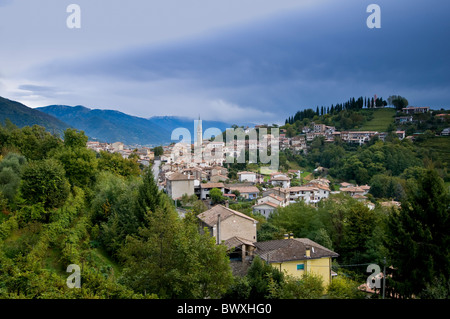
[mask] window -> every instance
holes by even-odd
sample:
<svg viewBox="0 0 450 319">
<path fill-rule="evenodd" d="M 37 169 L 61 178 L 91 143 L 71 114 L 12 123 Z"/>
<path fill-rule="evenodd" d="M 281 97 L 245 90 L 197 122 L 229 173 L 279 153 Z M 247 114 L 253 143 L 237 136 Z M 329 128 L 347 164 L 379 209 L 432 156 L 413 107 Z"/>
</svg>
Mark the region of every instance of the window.
<svg viewBox="0 0 450 319">
<path fill-rule="evenodd" d="M 304 270 L 304 264 L 297 264 L 297 270 Z"/>
</svg>

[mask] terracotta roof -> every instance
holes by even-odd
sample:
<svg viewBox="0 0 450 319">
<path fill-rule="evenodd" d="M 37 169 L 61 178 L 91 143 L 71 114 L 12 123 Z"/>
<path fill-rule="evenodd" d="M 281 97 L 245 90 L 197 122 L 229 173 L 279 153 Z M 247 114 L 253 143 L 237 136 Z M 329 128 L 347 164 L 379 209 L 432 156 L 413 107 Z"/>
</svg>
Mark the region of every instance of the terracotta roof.
<svg viewBox="0 0 450 319">
<path fill-rule="evenodd" d="M 297 260 L 316 259 L 326 257 L 338 257 L 338 254 L 322 246 L 307 238 L 294 238 L 292 239 L 285 239 L 260 242 L 255 242 L 256 252 L 261 258 L 269 262 L 283 262 Z M 306 248 L 310 246 L 310 257 L 306 258 Z"/>
<path fill-rule="evenodd" d="M 241 193 L 259 193 L 259 189 L 255 186 L 229 186 L 228 188 L 232 191 L 236 190 L 240 192 Z"/>
<path fill-rule="evenodd" d="M 266 195 L 273 198 L 281 202 L 283 202 L 283 198 L 280 197 L 275 195 L 272 193 L 268 194 L 270 195 Z"/>
<path fill-rule="evenodd" d="M 270 206 L 274 208 L 278 208 L 279 206 L 280 205 L 276 205 L 276 204 L 269 201 L 266 202 L 265 202 L 258 204 L 257 204 L 252 207 L 257 207 L 261 206 L 266 205 Z"/>
<path fill-rule="evenodd" d="M 330 191 L 330 188 L 328 186 L 320 184 L 319 182 L 309 182 L 307 185 L 307 187 L 312 187 L 321 189 L 325 190 Z"/>
<path fill-rule="evenodd" d="M 343 182 L 339 184 L 343 187 L 353 186 L 354 185 L 346 182 Z"/>
<path fill-rule="evenodd" d="M 271 189 L 269 189 L 269 191 L 272 190 L 279 192 L 285 193 L 289 193 L 289 189 L 287 189 L 279 187 L 275 187 Z"/>
<path fill-rule="evenodd" d="M 294 187 L 289 188 L 290 193 L 291 192 L 306 191 L 314 191 L 318 189 L 316 187 L 302 186 L 296 186 Z"/>
<path fill-rule="evenodd" d="M 201 183 L 200 186 L 202 189 L 207 188 L 224 188 L 224 184 L 222 183 Z"/>
<path fill-rule="evenodd" d="M 191 180 L 193 180 L 195 179 L 191 176 L 186 175 L 178 172 L 171 174 L 168 178 L 168 180 L 173 181 Z"/>
<path fill-rule="evenodd" d="M 198 218 L 204 222 L 206 224 L 211 227 L 217 224 L 218 217 L 219 213 L 222 221 L 234 215 L 237 216 L 247 219 L 256 223 L 258 222 L 254 219 L 244 214 L 221 205 L 216 205 L 210 209 L 198 215 Z"/>
<path fill-rule="evenodd" d="M 356 187 L 348 186 L 350 187 L 340 188 L 340 191 L 349 192 L 364 192 L 364 190 L 360 187 Z"/>
<path fill-rule="evenodd" d="M 234 236 L 224 241 L 223 244 L 228 248 L 226 249 L 230 249 L 244 245 L 253 246 L 254 248 L 254 246 L 253 242 L 250 241 L 240 237 Z"/>
<path fill-rule="evenodd" d="M 284 176 L 279 176 L 269 179 L 272 181 L 290 181 L 290 178 L 286 176 L 282 175 Z"/>
</svg>

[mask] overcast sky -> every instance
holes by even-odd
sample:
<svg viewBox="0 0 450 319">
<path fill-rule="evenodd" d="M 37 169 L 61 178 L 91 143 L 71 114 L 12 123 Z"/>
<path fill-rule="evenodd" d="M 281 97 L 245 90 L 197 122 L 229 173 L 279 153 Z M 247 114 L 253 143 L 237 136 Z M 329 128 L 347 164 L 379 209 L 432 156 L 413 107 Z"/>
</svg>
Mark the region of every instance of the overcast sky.
<svg viewBox="0 0 450 319">
<path fill-rule="evenodd" d="M 449 2 L 440 0 L 417 1 L 407 0 L 136 0 L 129 1 L 71 0 L 0 0 L 0 96 L 19 101 L 31 107 L 54 104 L 81 105 L 92 108 L 113 109 L 141 117 L 160 115 L 200 116 L 204 119 L 233 122 L 280 123 L 300 109 L 344 102 L 351 97 L 378 95 L 386 99 L 393 94 L 405 96 L 411 105 L 450 108 L 450 35 Z M 373 2 L 381 7 L 381 29 L 368 29 L 366 7 Z M 69 29 L 66 24 L 68 4 L 77 3 L 81 9 L 81 29 Z"/>
</svg>

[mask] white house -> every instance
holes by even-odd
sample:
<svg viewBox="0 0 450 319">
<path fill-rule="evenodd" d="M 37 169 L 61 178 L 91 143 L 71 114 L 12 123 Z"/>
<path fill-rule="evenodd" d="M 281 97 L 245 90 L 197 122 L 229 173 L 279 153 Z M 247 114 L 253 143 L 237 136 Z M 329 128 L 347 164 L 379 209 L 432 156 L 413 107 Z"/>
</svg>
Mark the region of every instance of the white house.
<svg viewBox="0 0 450 319">
<path fill-rule="evenodd" d="M 276 175 L 270 179 L 270 181 L 273 186 L 278 186 L 284 188 L 289 188 L 290 186 L 290 178 L 284 175 Z"/>
<path fill-rule="evenodd" d="M 240 182 L 245 182 L 245 181 L 253 183 L 255 183 L 257 179 L 257 173 L 246 171 L 241 171 L 243 172 L 238 172 L 237 174 Z"/>
<path fill-rule="evenodd" d="M 258 213 L 262 215 L 266 218 L 268 218 L 279 206 L 269 201 L 267 201 L 253 206 L 253 211 L 254 213 Z"/>
<path fill-rule="evenodd" d="M 308 204 L 313 204 L 318 203 L 320 199 L 318 195 L 319 189 L 315 187 L 305 186 L 298 186 L 296 187 L 292 187 L 289 189 L 290 195 L 290 200 L 291 202 L 295 202 L 299 200 L 303 201 Z"/>
<path fill-rule="evenodd" d="M 261 204 L 265 203 L 270 202 L 278 206 L 283 207 L 289 205 L 289 201 L 283 198 L 272 193 L 269 194 L 257 200 L 257 204 Z"/>
</svg>

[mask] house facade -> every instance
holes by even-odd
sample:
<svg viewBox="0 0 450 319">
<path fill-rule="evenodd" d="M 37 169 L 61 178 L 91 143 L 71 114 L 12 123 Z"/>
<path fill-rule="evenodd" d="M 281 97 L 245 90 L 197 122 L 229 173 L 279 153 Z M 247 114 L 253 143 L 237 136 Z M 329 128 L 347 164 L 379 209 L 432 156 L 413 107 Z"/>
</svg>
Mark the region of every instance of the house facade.
<svg viewBox="0 0 450 319">
<path fill-rule="evenodd" d="M 181 198 L 185 193 L 189 196 L 194 194 L 195 183 L 195 179 L 191 175 L 187 175 L 177 172 L 175 172 L 168 177 L 166 181 L 166 190 L 168 195 L 173 199 L 177 199 Z"/>
<path fill-rule="evenodd" d="M 259 194 L 259 189 L 255 186 L 230 186 L 226 187 L 226 193 L 231 193 L 236 190 L 239 191 L 241 197 L 246 198 L 244 199 L 252 200 L 257 198 Z"/>
<path fill-rule="evenodd" d="M 320 199 L 318 195 L 316 196 L 317 191 L 318 193 L 318 188 L 309 186 L 299 186 L 295 187 L 291 187 L 289 190 L 290 194 L 290 201 L 293 202 L 299 201 L 303 201 L 307 204 L 314 204 L 320 201 Z"/>
<path fill-rule="evenodd" d="M 212 189 L 216 188 L 220 190 L 221 190 L 222 194 L 224 194 L 224 184 L 222 183 L 201 183 L 200 186 L 200 199 L 205 200 L 210 198 L 210 196 L 209 194 Z"/>
<path fill-rule="evenodd" d="M 258 213 L 265 217 L 265 218 L 269 218 L 272 213 L 279 207 L 278 205 L 273 203 L 269 201 L 265 202 L 263 202 L 255 205 L 252 207 L 254 213 Z"/>
<path fill-rule="evenodd" d="M 285 273 L 294 277 L 300 278 L 307 273 L 312 273 L 320 276 L 323 280 L 323 285 L 326 287 L 331 283 L 332 273 L 331 269 L 332 259 L 338 257 L 338 254 L 322 246 L 307 238 L 289 238 L 287 239 L 276 240 L 261 242 L 255 242 L 255 254 L 274 267 Z"/>
<path fill-rule="evenodd" d="M 248 182 L 255 183 L 257 179 L 257 173 L 245 171 L 241 172 L 238 172 L 237 174 L 240 182 Z"/>
<path fill-rule="evenodd" d="M 238 237 L 246 241 L 257 242 L 257 221 L 254 219 L 244 214 L 221 205 L 217 205 L 198 215 L 201 229 L 206 227 L 209 231 L 210 234 L 216 238 L 216 242 L 219 244 L 234 237 Z"/>
<path fill-rule="evenodd" d="M 271 184 L 276 187 L 289 188 L 290 186 L 290 178 L 284 175 L 279 175 L 272 177 L 270 180 Z"/>
</svg>

